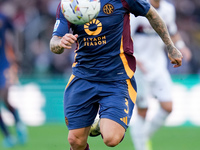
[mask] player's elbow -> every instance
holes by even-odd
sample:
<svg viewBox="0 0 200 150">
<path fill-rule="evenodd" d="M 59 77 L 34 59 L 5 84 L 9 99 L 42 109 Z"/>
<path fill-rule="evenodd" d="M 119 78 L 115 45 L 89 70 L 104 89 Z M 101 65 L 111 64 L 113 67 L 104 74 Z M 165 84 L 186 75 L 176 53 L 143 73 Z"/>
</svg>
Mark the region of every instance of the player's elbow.
<svg viewBox="0 0 200 150">
<path fill-rule="evenodd" d="M 53 37 L 50 41 L 50 48 L 51 52 L 56 53 L 54 54 L 59 54 L 63 53 L 64 49 L 65 48 L 60 47 L 58 43 L 57 45 L 58 42 L 55 41 Z"/>
</svg>

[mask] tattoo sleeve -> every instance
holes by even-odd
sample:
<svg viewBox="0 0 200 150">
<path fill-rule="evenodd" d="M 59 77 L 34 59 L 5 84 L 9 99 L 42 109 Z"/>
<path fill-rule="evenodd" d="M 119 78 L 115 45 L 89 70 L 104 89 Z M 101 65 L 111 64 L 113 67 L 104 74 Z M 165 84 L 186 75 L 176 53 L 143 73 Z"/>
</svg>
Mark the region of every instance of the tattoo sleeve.
<svg viewBox="0 0 200 150">
<path fill-rule="evenodd" d="M 166 45 L 168 49 L 169 48 L 174 46 L 174 45 L 171 39 L 166 26 L 164 22 L 160 16 L 158 14 L 155 9 L 151 6 L 151 7 L 149 11 L 146 15 L 146 17 L 149 21 L 154 30 L 156 31 Z"/>
<path fill-rule="evenodd" d="M 63 53 L 64 49 L 64 48 L 59 45 L 61 38 L 57 36 L 53 36 L 51 40 L 50 41 L 50 49 L 53 53 L 58 54 L 59 54 Z"/>
</svg>

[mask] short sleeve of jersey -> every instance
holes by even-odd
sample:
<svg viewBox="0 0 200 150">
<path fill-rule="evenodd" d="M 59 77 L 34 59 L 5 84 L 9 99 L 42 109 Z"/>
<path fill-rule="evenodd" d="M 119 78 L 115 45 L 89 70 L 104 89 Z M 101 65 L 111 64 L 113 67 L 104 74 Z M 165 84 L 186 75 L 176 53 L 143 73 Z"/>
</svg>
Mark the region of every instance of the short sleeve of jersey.
<svg viewBox="0 0 200 150">
<path fill-rule="evenodd" d="M 127 3 L 129 8 L 128 8 L 130 12 L 134 14 L 136 16 L 144 16 L 146 15 L 150 8 L 150 3 L 148 1 L 144 0 L 125 0 Z"/>
<path fill-rule="evenodd" d="M 67 33 L 69 33 L 70 24 L 65 18 L 61 10 L 60 4 L 59 4 L 57 9 L 56 18 L 56 22 L 54 26 L 53 35 L 54 37 L 54 35 L 62 37 L 63 36 Z"/>
</svg>

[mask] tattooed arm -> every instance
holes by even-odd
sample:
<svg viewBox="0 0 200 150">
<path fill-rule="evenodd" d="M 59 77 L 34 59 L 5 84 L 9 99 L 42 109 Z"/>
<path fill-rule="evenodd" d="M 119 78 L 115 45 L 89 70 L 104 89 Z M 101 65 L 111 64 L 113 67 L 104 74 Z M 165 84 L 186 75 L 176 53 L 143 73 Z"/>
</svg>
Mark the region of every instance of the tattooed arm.
<svg viewBox="0 0 200 150">
<path fill-rule="evenodd" d="M 54 53 L 59 54 L 63 53 L 64 49 L 70 49 L 72 48 L 72 44 L 76 42 L 74 41 L 76 41 L 78 36 L 77 34 L 75 35 L 67 33 L 68 34 L 66 34 L 62 37 L 57 36 L 53 36 L 50 41 L 50 50 Z"/>
<path fill-rule="evenodd" d="M 146 13 L 146 17 L 149 21 L 154 30 L 156 31 L 161 38 L 165 44 L 167 48 L 168 52 L 168 56 L 171 61 L 172 64 L 175 64 L 174 67 L 178 67 L 182 65 L 182 55 L 179 50 L 175 47 L 171 39 L 166 26 L 162 19 L 158 14 L 156 10 L 151 6 L 151 7 L 147 14 Z"/>
</svg>

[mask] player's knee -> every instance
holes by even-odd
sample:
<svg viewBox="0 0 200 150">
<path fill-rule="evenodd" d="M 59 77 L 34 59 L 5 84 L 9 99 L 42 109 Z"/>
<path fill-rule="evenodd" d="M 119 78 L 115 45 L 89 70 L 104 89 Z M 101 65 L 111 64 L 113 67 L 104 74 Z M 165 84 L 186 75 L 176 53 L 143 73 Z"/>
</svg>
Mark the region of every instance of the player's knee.
<svg viewBox="0 0 200 150">
<path fill-rule="evenodd" d="M 104 137 L 103 135 L 103 140 L 106 145 L 110 147 L 115 147 L 116 146 L 122 141 L 123 137 L 124 136 L 116 135 L 111 136 L 113 135 L 107 135 Z"/>
<path fill-rule="evenodd" d="M 73 147 L 83 147 L 85 143 L 83 142 L 78 138 L 75 137 L 77 136 L 71 135 L 69 137 L 68 135 L 68 140 L 69 144 Z"/>
<path fill-rule="evenodd" d="M 169 113 L 173 112 L 172 111 L 172 108 L 168 107 L 170 108 L 163 109 Z"/>
<path fill-rule="evenodd" d="M 143 118 L 145 118 L 147 113 L 147 110 L 149 109 L 145 108 L 138 108 L 138 115 L 139 115 Z"/>
<path fill-rule="evenodd" d="M 168 102 L 170 103 L 164 103 L 162 104 L 161 102 L 161 105 L 162 109 L 169 113 L 173 112 L 172 111 L 172 107 L 173 109 L 172 104 L 173 103 Z"/>
<path fill-rule="evenodd" d="M 77 141 L 75 137 L 71 136 L 68 136 L 68 141 L 71 146 L 76 145 Z"/>
<path fill-rule="evenodd" d="M 110 137 L 106 137 L 108 138 L 104 138 L 104 140 L 103 140 L 106 145 L 110 147 L 114 147 L 120 143 L 117 141 L 117 140 Z"/>
</svg>

